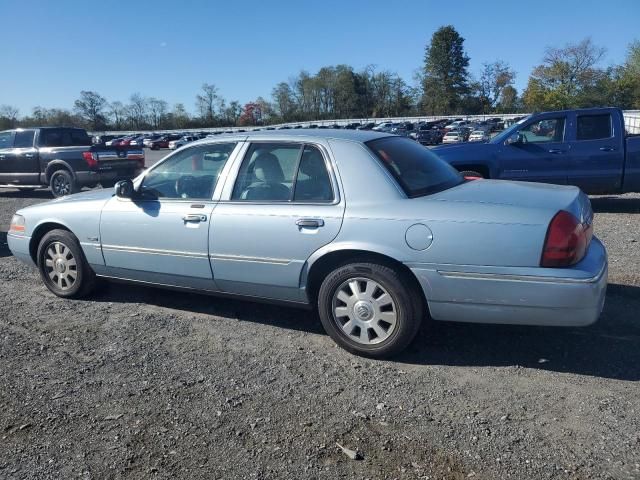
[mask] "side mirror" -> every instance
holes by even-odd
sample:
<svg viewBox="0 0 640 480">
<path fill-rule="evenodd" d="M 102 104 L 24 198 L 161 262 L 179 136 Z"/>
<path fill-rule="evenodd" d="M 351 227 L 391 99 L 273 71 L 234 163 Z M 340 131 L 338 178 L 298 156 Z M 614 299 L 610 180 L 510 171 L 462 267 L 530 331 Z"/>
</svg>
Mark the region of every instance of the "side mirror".
<svg viewBox="0 0 640 480">
<path fill-rule="evenodd" d="M 115 185 L 115 193 L 117 197 L 122 198 L 132 198 L 134 193 L 134 186 L 132 180 L 128 179 L 126 180 L 118 181 Z"/>
<path fill-rule="evenodd" d="M 517 144 L 521 142 L 521 137 L 519 133 L 517 132 L 516 132 L 506 139 L 505 143 L 506 145 L 510 145 Z"/>
</svg>

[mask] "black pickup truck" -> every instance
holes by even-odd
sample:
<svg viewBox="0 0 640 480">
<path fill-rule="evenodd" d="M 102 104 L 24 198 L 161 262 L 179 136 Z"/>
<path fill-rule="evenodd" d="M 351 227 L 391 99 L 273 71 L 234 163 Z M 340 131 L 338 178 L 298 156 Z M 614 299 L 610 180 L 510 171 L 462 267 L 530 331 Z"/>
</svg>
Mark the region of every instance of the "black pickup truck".
<svg viewBox="0 0 640 480">
<path fill-rule="evenodd" d="M 94 188 L 98 183 L 105 187 L 113 186 L 116 181 L 136 177 L 144 168 L 144 152 L 141 148 L 130 149 L 126 147 L 109 148 L 93 144 L 86 131 L 82 129 L 63 127 L 40 127 L 0 131 L 0 187 L 6 187 L 27 190 L 49 186 L 54 197 L 75 193 L 85 186 Z"/>
</svg>

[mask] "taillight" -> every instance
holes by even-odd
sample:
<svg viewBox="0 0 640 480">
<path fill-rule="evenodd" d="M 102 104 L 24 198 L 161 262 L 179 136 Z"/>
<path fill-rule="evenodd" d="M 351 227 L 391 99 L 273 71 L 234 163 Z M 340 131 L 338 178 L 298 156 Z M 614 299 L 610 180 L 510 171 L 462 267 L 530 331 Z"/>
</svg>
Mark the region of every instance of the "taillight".
<svg viewBox="0 0 640 480">
<path fill-rule="evenodd" d="M 546 236 L 541 259 L 541 267 L 564 267 L 572 265 L 580 261 L 585 255 L 592 237 L 592 229 L 591 225 L 583 224 L 570 213 L 561 210 L 554 216 L 549 225 Z"/>
<path fill-rule="evenodd" d="M 90 168 L 94 168 L 98 166 L 98 161 L 96 156 L 93 152 L 87 151 L 82 153 L 83 158 L 87 164 Z"/>
</svg>

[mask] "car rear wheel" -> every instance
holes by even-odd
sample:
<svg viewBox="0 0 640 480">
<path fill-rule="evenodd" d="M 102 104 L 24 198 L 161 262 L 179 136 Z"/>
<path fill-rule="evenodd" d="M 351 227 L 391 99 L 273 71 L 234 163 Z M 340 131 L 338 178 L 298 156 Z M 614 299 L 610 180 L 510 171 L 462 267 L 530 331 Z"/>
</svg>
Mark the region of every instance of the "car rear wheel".
<svg viewBox="0 0 640 480">
<path fill-rule="evenodd" d="M 75 180 L 69 171 L 60 169 L 54 172 L 50 178 L 50 188 L 54 197 L 59 197 L 79 192 L 79 189 Z"/>
<path fill-rule="evenodd" d="M 95 288 L 96 282 L 95 274 L 88 264 L 77 239 L 73 234 L 65 230 L 56 229 L 47 233 L 40 242 L 37 253 L 37 264 L 42 280 L 50 291 L 56 295 L 65 298 L 79 298 L 88 294 Z"/>
<path fill-rule="evenodd" d="M 336 269 L 327 276 L 321 285 L 318 296 L 318 308 L 321 321 L 328 334 L 342 347 L 352 353 L 365 356 L 379 358 L 390 356 L 401 352 L 414 338 L 423 320 L 422 296 L 412 281 L 403 274 L 385 265 L 365 262 L 346 264 Z"/>
</svg>

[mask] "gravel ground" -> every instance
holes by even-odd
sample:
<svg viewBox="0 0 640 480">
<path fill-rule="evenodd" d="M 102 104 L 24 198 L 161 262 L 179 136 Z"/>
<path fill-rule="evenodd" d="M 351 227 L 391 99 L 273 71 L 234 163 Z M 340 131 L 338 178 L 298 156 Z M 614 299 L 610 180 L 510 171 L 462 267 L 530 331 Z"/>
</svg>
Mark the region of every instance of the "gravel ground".
<svg viewBox="0 0 640 480">
<path fill-rule="evenodd" d="M 267 478 L 432 479 L 640 478 L 640 274 L 640 195 L 593 198 L 596 234 L 606 243 L 610 257 L 610 287 L 602 319 L 590 328 L 570 329 L 427 323 L 407 353 L 391 361 L 374 361 L 355 357 L 339 349 L 322 330 L 313 312 L 114 284 L 86 301 L 64 301 L 47 292 L 34 270 L 17 262 L 6 248 L 6 234 L 0 232 L 0 478 L 40 479 L 45 478 Z M 26 195 L 6 190 L 0 192 L 0 230 L 6 232 L 11 214 L 18 208 L 50 198 L 45 190 Z"/>
</svg>

